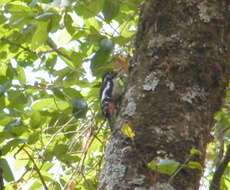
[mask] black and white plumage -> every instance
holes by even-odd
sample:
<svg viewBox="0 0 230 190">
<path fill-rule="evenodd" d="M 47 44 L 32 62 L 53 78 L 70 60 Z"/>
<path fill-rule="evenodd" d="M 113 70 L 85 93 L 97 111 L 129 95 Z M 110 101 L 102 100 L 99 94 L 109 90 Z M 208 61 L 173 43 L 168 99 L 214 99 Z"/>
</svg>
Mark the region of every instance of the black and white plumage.
<svg viewBox="0 0 230 190">
<path fill-rule="evenodd" d="M 112 95 L 113 95 L 114 81 L 113 82 L 114 77 L 114 73 L 112 72 L 107 72 L 104 76 L 102 82 L 100 96 L 100 100 L 102 112 L 105 118 L 109 120 L 110 121 L 113 115 L 115 106 L 114 103 Z"/>
<path fill-rule="evenodd" d="M 113 126 L 112 126 L 115 116 L 117 115 L 121 99 L 121 97 L 124 91 L 124 86 L 123 86 L 120 84 L 121 82 L 117 72 L 107 72 L 103 77 L 102 82 L 100 96 L 101 100 L 100 98 L 101 109 L 104 116 L 108 121 L 109 123 L 110 128 L 113 129 Z"/>
</svg>

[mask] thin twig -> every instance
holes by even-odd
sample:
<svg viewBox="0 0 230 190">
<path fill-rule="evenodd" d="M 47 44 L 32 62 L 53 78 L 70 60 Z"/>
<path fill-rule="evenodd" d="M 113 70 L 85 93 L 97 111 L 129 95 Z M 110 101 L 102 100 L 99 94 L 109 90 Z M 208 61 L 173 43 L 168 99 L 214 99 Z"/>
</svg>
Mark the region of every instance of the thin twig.
<svg viewBox="0 0 230 190">
<path fill-rule="evenodd" d="M 53 140 L 58 134 L 60 132 L 71 122 L 73 121 L 74 117 L 71 117 L 64 125 L 53 134 L 50 138 L 50 139 L 46 145 L 44 149 L 44 153 L 45 152 L 50 144 Z M 58 122 L 58 120 L 57 120 L 54 125 L 56 126 Z"/>
<path fill-rule="evenodd" d="M 29 172 L 29 169 L 28 169 L 26 170 L 25 170 L 23 174 L 21 176 L 15 183 L 20 183 L 18 182 L 23 181 L 24 176 Z"/>
<path fill-rule="evenodd" d="M 36 171 L 37 172 L 42 183 L 45 190 L 48 190 L 48 188 L 42 175 L 39 168 L 38 167 L 35 161 L 28 151 L 24 148 L 23 149 L 24 153 L 25 152 L 32 162 Z"/>
<path fill-rule="evenodd" d="M 170 185 L 171 184 L 176 175 L 181 171 L 190 160 L 191 159 L 191 155 L 184 161 L 183 165 L 182 163 L 179 167 L 178 166 L 172 175 L 170 177 L 168 181 Z"/>
<path fill-rule="evenodd" d="M 70 57 L 66 54 L 65 54 L 57 48 L 57 46 L 50 37 L 49 39 L 48 37 L 47 43 L 52 49 L 52 50 L 58 54 L 59 55 L 67 59 L 72 62 L 74 60 L 70 59 L 72 58 Z"/>
<path fill-rule="evenodd" d="M 77 168 L 73 171 L 71 176 L 70 177 L 68 181 L 71 181 L 75 175 L 76 174 L 78 173 L 81 174 L 83 169 L 84 163 L 89 149 L 95 138 L 95 134 L 96 136 L 100 131 L 103 125 L 101 125 L 96 132 L 92 137 L 89 142 L 86 149 L 85 150 L 82 154 L 83 154 L 83 157 L 76 167 Z M 66 183 L 65 187 L 64 188 L 65 190 L 68 184 Z"/>
</svg>

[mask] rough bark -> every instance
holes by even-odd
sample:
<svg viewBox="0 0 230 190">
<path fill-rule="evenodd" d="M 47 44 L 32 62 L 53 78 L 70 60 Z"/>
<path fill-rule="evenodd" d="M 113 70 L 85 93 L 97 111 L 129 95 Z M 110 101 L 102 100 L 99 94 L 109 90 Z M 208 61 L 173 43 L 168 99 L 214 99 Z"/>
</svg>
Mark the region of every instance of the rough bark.
<svg viewBox="0 0 230 190">
<path fill-rule="evenodd" d="M 212 130 L 214 113 L 221 107 L 227 80 L 228 70 L 230 35 L 230 17 L 229 12 L 230 6 L 228 0 L 149 0 L 144 3 L 141 11 L 140 20 L 135 45 L 135 54 L 130 63 L 130 70 L 128 86 L 116 124 L 106 149 L 105 156 L 105 162 L 100 179 L 99 190 L 135 190 L 156 189 L 197 190 L 202 172 L 198 170 L 183 168 L 169 181 L 170 176 L 149 170 L 147 165 L 150 161 L 165 158 L 174 160 L 182 164 L 189 160 L 198 162 L 203 166 L 205 157 L 206 145 L 211 139 L 210 131 Z M 126 121 L 131 123 L 135 132 L 135 136 L 133 140 L 125 136 L 120 129 Z M 190 152 L 192 148 L 198 149 L 202 155 L 191 157 Z"/>
</svg>

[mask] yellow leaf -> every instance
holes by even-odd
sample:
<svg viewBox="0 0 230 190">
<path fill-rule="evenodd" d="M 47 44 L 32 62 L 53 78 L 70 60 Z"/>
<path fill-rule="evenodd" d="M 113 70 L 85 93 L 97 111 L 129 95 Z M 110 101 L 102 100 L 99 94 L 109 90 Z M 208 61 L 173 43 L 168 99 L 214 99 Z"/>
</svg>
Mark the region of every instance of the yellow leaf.
<svg viewBox="0 0 230 190">
<path fill-rule="evenodd" d="M 135 135 L 135 131 L 134 131 L 132 126 L 130 122 L 125 122 L 127 123 L 124 123 L 121 129 L 122 133 L 126 136 L 130 138 L 133 138 Z"/>
</svg>

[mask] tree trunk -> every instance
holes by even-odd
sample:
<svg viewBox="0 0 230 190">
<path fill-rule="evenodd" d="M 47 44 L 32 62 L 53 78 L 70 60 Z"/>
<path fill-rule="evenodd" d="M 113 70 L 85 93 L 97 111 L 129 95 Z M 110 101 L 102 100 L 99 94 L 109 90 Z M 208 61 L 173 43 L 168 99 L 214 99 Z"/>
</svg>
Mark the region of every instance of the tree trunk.
<svg viewBox="0 0 230 190">
<path fill-rule="evenodd" d="M 147 0 L 141 9 L 140 21 L 135 42 L 135 53 L 130 63 L 130 71 L 128 85 L 115 126 L 105 152 L 105 162 L 101 173 L 99 190 L 137 190 L 158 189 L 195 190 L 199 189 L 199 181 L 202 174 L 201 170 L 185 167 L 181 167 L 172 177 L 150 169 L 146 166 L 150 162 L 164 159 L 173 160 L 181 164 L 185 164 L 191 160 L 204 166 L 205 153 L 207 144 L 211 139 L 210 133 L 214 120 L 214 114 L 222 104 L 228 79 L 228 70 L 230 35 L 230 6 L 228 0 L 214 0 L 210 1 L 204 0 Z M 133 127 L 136 136 L 132 139 L 124 135 L 120 130 L 125 123 Z M 191 148 L 199 150 L 201 154 L 191 155 Z"/>
</svg>

